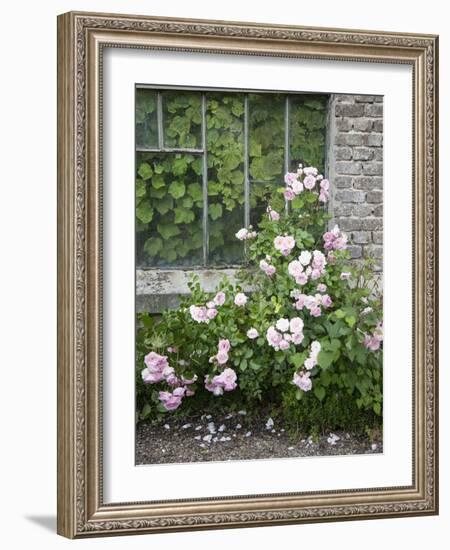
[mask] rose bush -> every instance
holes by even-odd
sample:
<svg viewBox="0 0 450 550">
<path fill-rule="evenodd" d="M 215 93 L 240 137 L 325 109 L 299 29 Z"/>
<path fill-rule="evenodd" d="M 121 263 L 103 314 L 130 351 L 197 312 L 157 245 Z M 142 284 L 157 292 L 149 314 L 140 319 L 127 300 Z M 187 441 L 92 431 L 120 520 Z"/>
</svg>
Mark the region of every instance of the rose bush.
<svg viewBox="0 0 450 550">
<path fill-rule="evenodd" d="M 243 228 L 235 235 L 246 249 L 247 264 L 233 283 L 225 277 L 214 293 L 204 293 L 196 276 L 190 282 L 190 295 L 183 298 L 178 309 L 165 311 L 159 320 L 141 313 L 137 340 L 138 402 L 140 418 L 173 411 L 209 410 L 213 407 L 244 407 L 249 411 L 257 411 L 261 403 L 271 406 L 272 414 L 282 416 L 290 426 L 303 431 L 317 431 L 330 428 L 371 428 L 381 423 L 382 397 L 382 301 L 374 283 L 373 262 L 369 259 L 354 263 L 347 248 L 347 237 L 335 226 L 327 231 L 328 214 L 325 207 L 329 197 L 330 184 L 314 167 L 299 166 L 297 172 L 285 174 L 285 185 L 272 196 L 267 212 L 256 228 Z"/>
</svg>

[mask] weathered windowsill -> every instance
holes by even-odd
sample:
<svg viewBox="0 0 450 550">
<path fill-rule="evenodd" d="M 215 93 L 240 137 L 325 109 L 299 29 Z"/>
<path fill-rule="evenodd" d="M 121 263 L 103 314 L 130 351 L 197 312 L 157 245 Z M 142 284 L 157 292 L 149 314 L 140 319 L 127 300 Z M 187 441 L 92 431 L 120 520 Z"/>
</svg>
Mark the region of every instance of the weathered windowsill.
<svg viewBox="0 0 450 550">
<path fill-rule="evenodd" d="M 176 308 L 180 300 L 180 295 L 186 295 L 190 293 L 188 283 L 192 275 L 197 274 L 200 278 L 200 282 L 203 289 L 207 292 L 214 292 L 224 276 L 227 276 L 233 282 L 238 270 L 229 268 L 230 269 L 207 269 L 191 270 L 169 269 L 151 269 L 147 270 L 139 269 L 136 272 L 136 309 L 138 312 L 143 311 L 154 313 L 159 313 L 168 308 Z"/>
</svg>

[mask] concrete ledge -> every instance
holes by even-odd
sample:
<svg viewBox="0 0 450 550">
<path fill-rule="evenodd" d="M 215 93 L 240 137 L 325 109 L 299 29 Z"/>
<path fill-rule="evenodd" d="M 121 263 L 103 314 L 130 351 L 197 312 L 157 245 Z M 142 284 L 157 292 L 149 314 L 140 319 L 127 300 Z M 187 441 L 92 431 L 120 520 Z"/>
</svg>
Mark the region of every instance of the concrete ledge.
<svg viewBox="0 0 450 550">
<path fill-rule="evenodd" d="M 144 311 L 152 313 L 159 313 L 168 308 L 176 308 L 180 300 L 180 295 L 187 295 L 190 293 L 188 283 L 193 274 L 199 275 L 201 285 L 204 291 L 209 292 L 215 291 L 223 277 L 226 276 L 233 282 L 236 278 L 237 269 L 192 270 L 170 269 L 155 269 L 151 270 L 136 270 L 136 312 Z"/>
</svg>

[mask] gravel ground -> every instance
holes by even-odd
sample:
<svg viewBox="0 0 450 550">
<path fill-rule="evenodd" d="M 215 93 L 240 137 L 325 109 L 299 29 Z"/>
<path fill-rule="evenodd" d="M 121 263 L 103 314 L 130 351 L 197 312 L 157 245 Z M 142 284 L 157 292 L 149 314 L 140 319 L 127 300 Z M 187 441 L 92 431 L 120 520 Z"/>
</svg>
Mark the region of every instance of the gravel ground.
<svg viewBox="0 0 450 550">
<path fill-rule="evenodd" d="M 381 437 L 371 441 L 366 437 L 358 436 L 344 432 L 329 433 L 321 436 L 315 441 L 310 437 L 300 436 L 296 438 L 289 436 L 281 424 L 267 417 L 250 421 L 243 410 L 238 413 L 223 415 L 204 415 L 200 417 L 181 420 L 169 419 L 159 425 L 144 421 L 138 425 L 136 431 L 136 464 L 187 463 L 192 462 L 279 458 L 334 455 L 374 454 L 383 452 Z"/>
</svg>

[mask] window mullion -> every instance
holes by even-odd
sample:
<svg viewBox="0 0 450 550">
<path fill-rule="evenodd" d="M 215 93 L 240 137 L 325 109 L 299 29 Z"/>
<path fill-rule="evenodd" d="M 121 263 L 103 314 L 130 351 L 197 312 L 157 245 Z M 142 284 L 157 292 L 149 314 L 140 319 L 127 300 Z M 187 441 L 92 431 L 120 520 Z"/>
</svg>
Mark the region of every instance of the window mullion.
<svg viewBox="0 0 450 550">
<path fill-rule="evenodd" d="M 207 134 L 206 119 L 206 94 L 202 92 L 201 100 L 202 122 L 201 128 L 202 134 L 202 147 L 203 151 L 202 164 L 202 181 L 203 203 L 203 223 L 202 227 L 203 233 L 203 263 L 205 266 L 208 264 L 209 250 L 208 212 L 208 174 L 207 153 L 206 132 Z"/>
<path fill-rule="evenodd" d="M 248 227 L 250 223 L 250 191 L 249 168 L 249 101 L 248 94 L 245 94 L 244 99 L 244 226 Z"/>
<path fill-rule="evenodd" d="M 157 115 L 158 137 L 158 148 L 162 151 L 164 148 L 164 131 L 163 114 L 162 93 L 157 91 Z"/>
<path fill-rule="evenodd" d="M 290 166 L 290 102 L 289 97 L 287 94 L 285 98 L 285 102 L 284 131 L 285 129 L 284 136 L 284 173 L 289 172 Z M 288 212 L 289 210 L 289 202 L 286 198 L 285 203 L 285 211 Z"/>
</svg>

